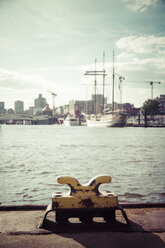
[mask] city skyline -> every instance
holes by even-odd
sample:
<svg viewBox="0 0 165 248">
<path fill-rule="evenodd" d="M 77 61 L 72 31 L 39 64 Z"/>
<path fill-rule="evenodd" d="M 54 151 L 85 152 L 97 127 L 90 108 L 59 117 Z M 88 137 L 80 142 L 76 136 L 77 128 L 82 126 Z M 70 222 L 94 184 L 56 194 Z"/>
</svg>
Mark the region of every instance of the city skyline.
<svg viewBox="0 0 165 248">
<path fill-rule="evenodd" d="M 103 51 L 105 51 L 105 61 L 104 65 L 107 73 L 106 83 L 111 85 L 106 87 L 106 95 L 111 103 L 112 67 L 112 57 L 113 49 L 115 52 L 115 72 L 124 77 L 122 91 L 122 96 L 123 102 L 129 102 L 135 105 L 135 107 L 140 107 L 146 99 L 151 98 L 151 86 L 147 82 L 160 80 L 161 84 L 154 84 L 154 98 L 165 93 L 165 24 L 165 4 L 163 0 L 116 0 L 91 1 L 69 0 L 47 0 L 49 1 L 38 0 L 34 1 L 30 0 L 24 1 L 17 0 L 13 1 L 0 1 L 0 27 L 1 31 L 0 38 L 0 101 L 5 101 L 5 108 L 11 108 L 16 100 L 23 100 L 25 104 L 25 109 L 33 105 L 35 97 L 40 93 L 46 98 L 50 107 L 52 107 L 52 97 L 49 91 L 57 93 L 55 101 L 56 106 L 67 104 L 71 100 L 85 100 L 90 99 L 93 91 L 94 78 L 84 76 L 85 71 L 90 70 L 94 70 L 95 66 L 94 62 L 97 58 L 97 69 L 102 69 L 102 59 Z M 115 102 L 120 102 L 119 97 L 118 86 L 116 86 Z M 98 84 L 101 84 L 102 79 L 98 77 Z M 99 92 L 101 94 L 101 86 L 98 86 Z M 116 77 L 116 83 L 118 83 L 118 77 Z"/>
<path fill-rule="evenodd" d="M 35 99 L 33 99 L 33 103 L 32 105 L 27 107 L 28 108 L 24 108 L 24 105 L 25 103 L 23 99 L 22 100 L 18 99 L 12 104 L 14 105 L 9 107 L 11 108 L 6 108 L 5 101 L 0 101 L 1 104 L 3 104 L 3 109 L 7 111 L 10 110 L 14 110 L 15 112 L 16 106 L 15 108 L 16 104 L 20 104 L 21 103 L 23 107 L 23 111 L 30 111 L 31 108 L 37 108 L 37 101 L 39 101 L 40 96 L 43 100 L 42 101 L 44 102 L 44 106 L 42 106 L 42 110 L 43 109 L 47 106 L 53 111 L 53 106 L 50 106 L 46 98 L 40 93 L 39 92 L 38 97 L 37 95 Z M 92 95 L 90 100 L 81 99 L 83 100 L 76 99 L 78 100 L 69 100 L 69 102 L 63 105 L 57 106 L 55 106 L 56 110 L 60 108 L 61 107 L 69 106 L 70 103 L 74 101 L 75 102 L 88 102 L 95 101 L 94 96 L 96 95 Z M 139 108 L 135 106 L 134 103 L 128 102 L 122 102 L 122 103 L 114 101 L 115 107 L 116 110 L 116 107 L 121 108 L 121 106 L 127 105 L 128 104 L 134 108 L 138 109 Z M 104 96 L 104 101 L 105 107 L 108 106 L 108 107 L 111 106 L 112 108 L 112 104 L 111 102 L 107 102 L 107 98 L 105 97 Z M 102 99 L 103 95 L 101 94 L 97 94 L 96 97 L 96 99 L 100 99 L 99 101 L 102 106 Z M 165 96 L 165 94 L 161 94 L 163 95 L 160 95 L 156 98 L 160 99 Z M 147 98 L 146 102 L 148 100 Z M 140 108 L 142 107 L 141 105 Z M 40 106 L 39 108 L 41 108 Z"/>
<path fill-rule="evenodd" d="M 44 99 L 45 99 L 44 106 L 42 108 L 44 109 L 45 106 L 49 106 L 53 111 L 53 106 L 51 107 L 47 101 L 48 100 L 44 97 L 45 96 L 39 93 L 38 96 L 35 97 L 35 99 L 33 99 L 33 104 L 31 106 L 27 106 L 26 110 L 23 106 L 24 111 L 26 111 L 30 109 L 32 107 L 36 107 L 37 109 L 36 105 L 36 102 L 40 97 Z M 24 105 L 25 103 L 23 99 L 19 100 L 21 99 L 17 99 L 15 100 L 17 101 L 13 102 L 13 106 L 10 106 L 10 108 L 6 108 L 5 105 L 5 101 L 0 101 L 0 103 L 4 103 L 4 110 L 11 110 L 9 109 L 15 110 L 15 105 L 19 103 L 22 103 L 24 107 Z M 71 99 L 69 102 L 63 105 L 59 106 L 55 106 L 55 108 L 56 108 L 69 105 L 69 103 L 75 101 L 76 103 L 76 101 L 80 102 L 82 101 L 86 102 L 86 101 L 85 99 L 79 100 L 80 99 L 75 100 Z M 102 104 L 102 96 L 104 95 L 100 94 L 97 94 L 96 97 L 98 100 L 98 97 L 101 97 L 100 103 Z M 95 101 L 94 98 L 94 94 L 93 96 L 92 94 L 91 99 L 87 100 L 87 101 L 91 102 L 91 101 Z M 104 104 L 106 105 L 104 106 L 111 104 L 111 105 L 113 104 L 108 102 Z M 116 104 L 120 105 L 120 103 L 118 102 L 113 102 Z M 105 96 L 105 101 L 107 101 L 107 99 Z M 133 103 L 129 103 L 129 104 L 134 105 Z M 123 105 L 127 103 L 122 103 Z"/>
</svg>

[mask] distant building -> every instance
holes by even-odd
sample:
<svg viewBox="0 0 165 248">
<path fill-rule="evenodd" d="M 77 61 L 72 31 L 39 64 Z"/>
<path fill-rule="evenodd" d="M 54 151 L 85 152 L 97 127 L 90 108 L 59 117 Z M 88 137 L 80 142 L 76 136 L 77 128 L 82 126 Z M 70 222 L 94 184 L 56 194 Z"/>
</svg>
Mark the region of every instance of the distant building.
<svg viewBox="0 0 165 248">
<path fill-rule="evenodd" d="M 76 116 L 80 115 L 84 113 L 89 115 L 92 114 L 102 113 L 103 111 L 103 103 L 104 105 L 104 109 L 107 108 L 111 110 L 112 110 L 112 104 L 108 103 L 107 105 L 107 97 L 104 97 L 104 104 L 103 101 L 103 95 L 99 94 L 97 94 L 95 99 L 95 95 L 92 95 L 92 99 L 90 100 L 73 100 L 69 101 L 69 105 L 65 105 L 58 107 L 58 111 L 60 115 L 65 115 L 69 113 Z M 123 110 L 130 115 L 137 115 L 139 112 L 139 108 L 135 108 L 133 104 L 128 103 L 120 104 L 121 103 L 114 102 L 114 110 Z M 95 102 L 96 99 L 96 104 Z"/>
<path fill-rule="evenodd" d="M 85 113 L 88 114 L 93 114 L 94 112 L 94 101 L 92 100 L 88 100 L 87 102 L 86 100 L 86 104 Z M 97 101 L 96 100 L 96 105 L 97 105 Z M 97 110 L 97 106 L 96 107 Z"/>
<path fill-rule="evenodd" d="M 161 114 L 165 114 L 165 95 L 160 95 L 159 102 L 159 106 L 160 112 Z"/>
<path fill-rule="evenodd" d="M 38 115 L 42 114 L 42 110 L 47 106 L 46 98 L 42 97 L 42 94 L 40 94 L 37 96 L 39 97 L 34 100 L 34 104 L 33 115 Z"/>
<path fill-rule="evenodd" d="M 0 113 L 4 113 L 5 111 L 5 103 L 4 102 L 0 102 Z"/>
<path fill-rule="evenodd" d="M 96 98 L 95 97 L 95 95 L 92 95 L 92 101 L 95 102 L 95 98 L 96 100 L 96 113 L 100 113 L 103 112 L 103 108 L 105 108 L 105 107 L 107 103 L 107 97 L 105 97 L 101 94 L 96 94 Z M 104 98 L 104 103 L 103 102 L 103 96 Z M 105 105 L 103 107 L 103 104 Z"/>
<path fill-rule="evenodd" d="M 128 115 L 137 116 L 135 115 L 139 114 L 140 108 L 135 108 L 134 105 L 135 104 L 125 103 L 123 105 L 123 109 Z"/>
<path fill-rule="evenodd" d="M 17 101 L 14 103 L 14 107 L 15 113 L 23 113 L 24 111 L 24 102 L 22 101 Z"/>
<path fill-rule="evenodd" d="M 92 100 L 84 101 L 86 100 L 71 100 L 69 103 L 69 109 L 68 109 L 70 114 L 72 115 L 76 115 L 76 116 L 80 114 L 81 113 L 91 114 L 94 113 L 94 101 Z M 98 109 L 98 105 L 99 105 L 98 103 L 97 105 L 98 101 L 96 101 L 96 108 Z"/>
<path fill-rule="evenodd" d="M 40 94 L 37 96 L 39 97 L 34 100 L 34 104 L 35 108 L 40 109 L 42 109 L 47 105 L 46 98 L 42 97 L 42 94 Z"/>
<path fill-rule="evenodd" d="M 29 115 L 34 115 L 34 111 L 35 107 L 34 106 L 30 106 L 28 112 Z"/>
<path fill-rule="evenodd" d="M 43 115 L 47 115 L 51 116 L 52 115 L 52 111 L 49 106 L 50 105 L 46 105 L 44 109 L 43 108 L 42 112 Z"/>
<path fill-rule="evenodd" d="M 136 108 L 135 109 L 134 104 L 129 103 L 125 103 L 121 104 L 121 103 L 114 102 L 114 110 L 122 110 L 129 115 L 137 115 L 139 113 L 140 109 L 141 108 Z M 112 104 L 107 104 L 107 105 L 106 107 L 112 110 Z"/>
<path fill-rule="evenodd" d="M 57 112 L 60 114 L 58 115 L 67 115 L 69 112 L 69 105 L 67 104 L 65 105 L 60 106 L 57 108 Z"/>
<path fill-rule="evenodd" d="M 126 109 L 131 109 L 135 106 L 133 104 L 129 103 L 123 103 L 123 108 Z"/>
<path fill-rule="evenodd" d="M 71 100 L 70 102 L 69 100 L 69 113 L 72 115 L 78 115 L 78 113 L 85 112 L 86 108 L 86 101 L 75 100 Z"/>
<path fill-rule="evenodd" d="M 99 94 L 97 94 L 95 99 L 95 96 L 96 95 L 92 95 L 92 100 L 73 100 L 69 102 L 69 113 L 73 115 L 78 115 L 78 113 L 94 114 L 96 110 L 96 112 L 97 113 L 101 113 L 103 110 L 103 95 Z M 104 101 L 105 106 L 107 103 L 107 99 L 105 96 Z M 96 99 L 96 109 L 95 108 L 95 101 Z"/>
<path fill-rule="evenodd" d="M 14 114 L 14 110 L 11 108 L 10 107 L 7 111 L 8 114 Z"/>
<path fill-rule="evenodd" d="M 122 109 L 123 108 L 123 104 L 119 104 L 116 102 L 114 102 L 114 110 Z M 112 109 L 112 103 L 108 103 L 105 107 L 110 109 L 111 111 Z"/>
</svg>

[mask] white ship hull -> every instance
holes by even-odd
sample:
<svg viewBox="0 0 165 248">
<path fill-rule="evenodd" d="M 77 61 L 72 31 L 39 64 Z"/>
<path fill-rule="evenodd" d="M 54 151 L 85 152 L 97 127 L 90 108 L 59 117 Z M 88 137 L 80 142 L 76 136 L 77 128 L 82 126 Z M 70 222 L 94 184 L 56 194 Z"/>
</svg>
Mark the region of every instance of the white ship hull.
<svg viewBox="0 0 165 248">
<path fill-rule="evenodd" d="M 79 123 L 79 119 L 77 118 L 69 118 L 67 117 L 64 121 L 64 125 L 67 126 L 79 126 L 80 124 Z"/>
<path fill-rule="evenodd" d="M 100 118 L 95 117 L 91 119 L 87 119 L 87 126 L 92 127 L 121 127 L 125 126 L 126 122 L 126 116 L 120 115 L 121 114 L 115 115 L 112 114 L 104 116 L 98 117 Z"/>
</svg>

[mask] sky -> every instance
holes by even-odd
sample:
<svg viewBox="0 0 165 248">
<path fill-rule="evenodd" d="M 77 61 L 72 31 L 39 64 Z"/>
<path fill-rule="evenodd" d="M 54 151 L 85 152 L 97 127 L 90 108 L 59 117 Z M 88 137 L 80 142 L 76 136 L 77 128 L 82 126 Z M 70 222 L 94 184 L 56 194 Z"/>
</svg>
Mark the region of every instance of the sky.
<svg viewBox="0 0 165 248">
<path fill-rule="evenodd" d="M 154 98 L 165 92 L 165 0 L 46 0 L 0 0 L 0 101 L 5 101 L 5 108 L 14 108 L 14 102 L 18 100 L 22 100 L 26 109 L 34 105 L 34 100 L 41 93 L 47 100 L 50 107 L 53 105 L 52 97 L 50 92 L 58 93 L 55 102 L 56 106 L 68 104 L 69 100 L 86 100 L 91 98 L 93 92 L 94 76 L 84 76 L 86 71 L 95 70 L 95 59 L 97 60 L 96 65 L 97 70 L 103 70 L 103 51 L 105 55 L 104 67 L 107 73 L 106 80 L 105 96 L 108 98 L 108 102 L 112 102 L 112 82 L 113 60 L 113 52 L 114 50 L 115 86 L 115 101 L 129 102 L 135 105 L 135 107 L 140 107 L 144 101 L 151 97 L 151 90 L 150 81 L 154 81 Z M 102 94 L 102 76 L 97 76 L 97 93 Z M 120 75 L 126 79 L 122 81 L 122 97 L 120 97 L 119 86 L 119 77 Z"/>
</svg>

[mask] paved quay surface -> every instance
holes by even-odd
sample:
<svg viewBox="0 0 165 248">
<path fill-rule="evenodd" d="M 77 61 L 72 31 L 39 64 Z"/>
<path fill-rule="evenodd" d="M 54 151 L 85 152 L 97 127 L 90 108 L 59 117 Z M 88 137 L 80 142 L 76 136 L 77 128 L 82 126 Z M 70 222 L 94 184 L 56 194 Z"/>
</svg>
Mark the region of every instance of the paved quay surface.
<svg viewBox="0 0 165 248">
<path fill-rule="evenodd" d="M 89 224 L 82 224 L 76 218 L 72 218 L 70 223 L 64 225 L 55 223 L 54 220 L 54 213 L 48 214 L 47 220 L 43 229 L 39 228 L 44 214 L 44 210 L 34 210 L 4 211 L 0 211 L 0 247 L 4 248 L 9 247 L 13 248 L 34 247 L 46 248 L 52 247 L 77 248 L 81 247 L 102 248 L 111 247 L 134 248 L 138 247 L 159 248 L 165 248 L 165 208 L 135 208 L 131 209 L 125 209 L 125 210 L 130 221 L 130 226 L 126 225 L 120 211 L 116 211 L 117 221 L 116 223 L 105 223 L 102 218 L 94 218 L 94 222 Z"/>
</svg>

